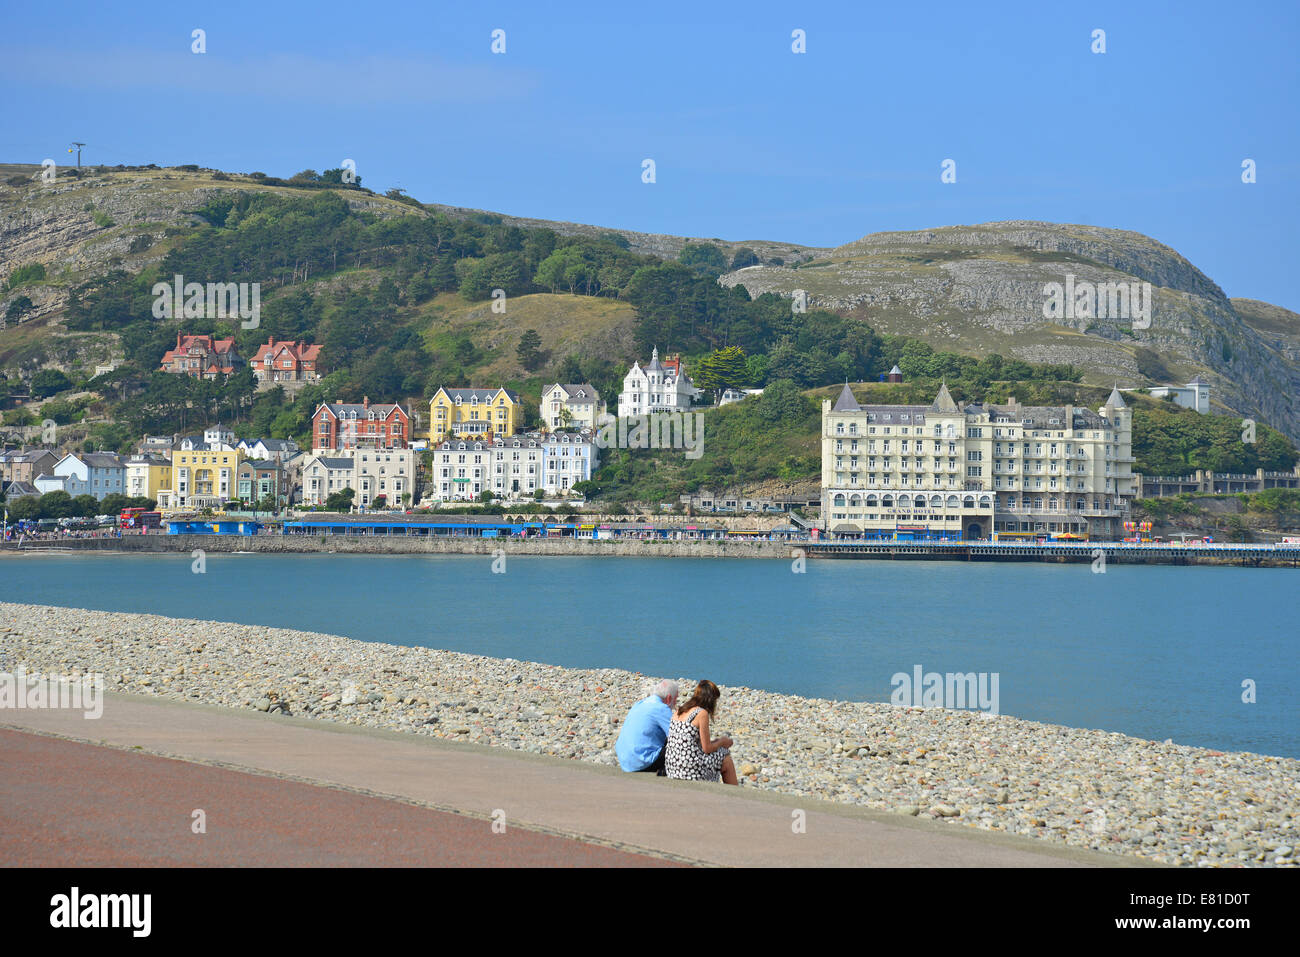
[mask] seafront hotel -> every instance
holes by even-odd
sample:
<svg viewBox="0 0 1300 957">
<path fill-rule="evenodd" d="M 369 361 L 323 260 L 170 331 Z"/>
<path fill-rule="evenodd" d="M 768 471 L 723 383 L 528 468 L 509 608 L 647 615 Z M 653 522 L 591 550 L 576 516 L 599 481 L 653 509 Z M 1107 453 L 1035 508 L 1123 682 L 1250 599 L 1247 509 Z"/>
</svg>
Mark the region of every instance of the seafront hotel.
<svg viewBox="0 0 1300 957">
<path fill-rule="evenodd" d="M 859 405 L 847 383 L 835 403 L 822 402 L 822 527 L 830 538 L 926 540 L 1013 539 L 1043 537 L 1117 539 L 1134 494 L 1131 413 L 1116 388 L 1099 411 L 1073 406 L 1049 407 L 973 402 L 959 407 L 944 384 L 930 406 Z"/>
</svg>

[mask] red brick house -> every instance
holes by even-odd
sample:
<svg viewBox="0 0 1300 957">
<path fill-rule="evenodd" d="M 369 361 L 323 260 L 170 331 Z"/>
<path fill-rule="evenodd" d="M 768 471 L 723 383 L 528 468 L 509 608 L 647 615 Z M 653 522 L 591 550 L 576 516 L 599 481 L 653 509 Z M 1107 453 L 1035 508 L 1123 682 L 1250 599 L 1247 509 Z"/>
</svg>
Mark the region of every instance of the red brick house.
<svg viewBox="0 0 1300 957">
<path fill-rule="evenodd" d="M 218 375 L 227 376 L 232 374 L 245 362 L 236 352 L 234 339 L 216 339 L 208 335 L 186 335 L 177 333 L 177 346 L 163 355 L 161 371 L 182 374 L 208 379 L 215 379 Z"/>
<path fill-rule="evenodd" d="M 261 345 L 249 362 L 258 383 L 307 382 L 319 379 L 319 357 L 321 346 L 300 341 L 278 340 L 269 337 L 267 342 Z"/>
<path fill-rule="evenodd" d="M 411 436 L 409 414 L 398 404 L 371 404 L 367 396 L 361 404 L 336 402 L 320 404 L 313 416 L 312 435 L 312 449 L 341 451 L 359 448 L 408 448 Z"/>
</svg>

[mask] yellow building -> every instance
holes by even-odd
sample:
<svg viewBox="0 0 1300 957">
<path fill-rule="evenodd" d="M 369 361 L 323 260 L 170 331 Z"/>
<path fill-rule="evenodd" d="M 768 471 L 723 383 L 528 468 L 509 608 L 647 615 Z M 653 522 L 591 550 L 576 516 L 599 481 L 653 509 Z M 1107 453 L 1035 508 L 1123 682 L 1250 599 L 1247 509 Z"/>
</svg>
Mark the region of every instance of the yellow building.
<svg viewBox="0 0 1300 957">
<path fill-rule="evenodd" d="M 162 492 L 172 490 L 172 463 L 167 459 L 146 455 L 137 455 L 128 460 L 125 467 L 126 481 L 125 494 L 130 497 L 144 497 L 157 500 Z"/>
<path fill-rule="evenodd" d="M 219 446 L 196 442 L 194 447 L 175 449 L 172 454 L 172 486 L 170 495 L 159 501 L 160 507 L 179 508 L 194 508 L 217 507 L 233 498 L 237 498 L 237 471 L 239 463 L 244 457 L 242 452 L 228 446 Z"/>
<path fill-rule="evenodd" d="M 503 388 L 493 389 L 458 388 L 440 387 L 430 401 L 430 418 L 429 437 L 436 442 L 449 434 L 457 438 L 480 438 L 488 435 L 505 436 L 515 434 L 522 425 L 521 399 L 518 393 Z"/>
</svg>

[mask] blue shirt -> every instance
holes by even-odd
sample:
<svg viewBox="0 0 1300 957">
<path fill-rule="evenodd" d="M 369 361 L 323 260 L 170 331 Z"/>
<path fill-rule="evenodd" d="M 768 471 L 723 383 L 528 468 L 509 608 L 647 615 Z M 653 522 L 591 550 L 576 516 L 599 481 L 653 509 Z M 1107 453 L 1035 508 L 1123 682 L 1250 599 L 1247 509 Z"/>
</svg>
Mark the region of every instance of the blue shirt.
<svg viewBox="0 0 1300 957">
<path fill-rule="evenodd" d="M 654 763 L 666 744 L 672 711 L 660 698 L 653 694 L 633 705 L 629 711 L 617 740 L 615 749 L 620 765 L 624 771 L 633 772 L 642 770 Z"/>
</svg>

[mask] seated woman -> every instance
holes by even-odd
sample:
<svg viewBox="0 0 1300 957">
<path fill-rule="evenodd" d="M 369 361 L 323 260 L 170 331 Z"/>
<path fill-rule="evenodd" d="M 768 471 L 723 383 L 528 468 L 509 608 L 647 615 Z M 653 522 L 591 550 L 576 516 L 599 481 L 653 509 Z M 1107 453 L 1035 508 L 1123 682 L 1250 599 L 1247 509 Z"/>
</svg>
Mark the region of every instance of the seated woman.
<svg viewBox="0 0 1300 957">
<path fill-rule="evenodd" d="M 665 753 L 665 773 L 668 778 L 717 782 L 720 777 L 725 784 L 738 785 L 736 770 L 728 749 L 735 744 L 729 737 L 710 739 L 709 724 L 721 694 L 717 685 L 707 680 L 701 680 L 689 699 L 679 705 L 671 719 Z"/>
</svg>

